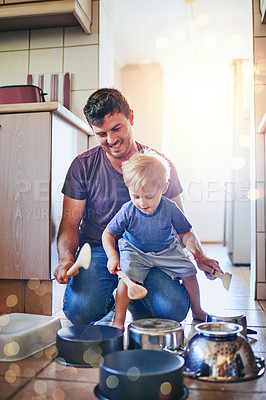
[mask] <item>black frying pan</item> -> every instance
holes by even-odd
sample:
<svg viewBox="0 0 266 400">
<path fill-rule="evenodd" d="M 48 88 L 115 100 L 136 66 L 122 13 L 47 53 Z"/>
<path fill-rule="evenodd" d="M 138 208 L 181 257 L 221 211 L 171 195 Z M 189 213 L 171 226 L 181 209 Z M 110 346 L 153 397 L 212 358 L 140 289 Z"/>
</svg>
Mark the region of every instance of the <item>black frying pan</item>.
<svg viewBox="0 0 266 400">
<path fill-rule="evenodd" d="M 183 375 L 182 370 L 184 363 L 184 358 L 165 352 L 154 350 L 137 350 L 128 350 L 111 353 L 104 357 L 104 362 L 100 369 L 100 382 L 95 388 L 95 395 L 101 400 L 176 400 L 185 399 L 188 395 L 188 390 L 183 384 Z"/>
<path fill-rule="evenodd" d="M 115 351 L 123 350 L 123 331 L 114 327 L 99 325 L 80 325 L 61 329 L 57 332 L 56 345 L 58 354 L 55 361 L 65 365 L 71 365 L 77 367 L 98 367 L 103 361 L 103 356 Z"/>
</svg>

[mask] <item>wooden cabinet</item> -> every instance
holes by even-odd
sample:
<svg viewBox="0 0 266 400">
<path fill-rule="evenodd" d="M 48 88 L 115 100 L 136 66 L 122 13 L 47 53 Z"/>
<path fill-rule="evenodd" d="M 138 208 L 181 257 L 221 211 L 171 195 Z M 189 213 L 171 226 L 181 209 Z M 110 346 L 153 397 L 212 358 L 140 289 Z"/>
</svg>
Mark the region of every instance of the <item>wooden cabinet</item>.
<svg viewBox="0 0 266 400">
<path fill-rule="evenodd" d="M 0 106 L 0 150 L 1 166 L 0 211 L 1 231 L 0 250 L 1 254 L 0 263 L 0 279 L 34 279 L 47 280 L 51 279 L 53 271 L 57 264 L 56 238 L 61 217 L 62 207 L 62 197 L 61 190 L 68 167 L 75 156 L 87 149 L 89 127 L 81 121 L 79 127 L 68 120 L 58 110 L 29 112 L 1 113 L 2 106 Z M 61 107 L 65 114 L 72 115 L 68 110 Z"/>
<path fill-rule="evenodd" d="M 4 0 L 4 5 L 2 0 L 0 0 L 1 7 L 0 10 L 0 31 L 9 31 L 27 29 L 46 28 L 81 25 L 86 33 L 91 33 L 92 13 L 91 14 L 92 0 L 51 0 L 49 1 L 33 0 L 28 1 L 24 0 Z"/>
<path fill-rule="evenodd" d="M 4 2 L 4 4 L 8 4 L 21 3 L 37 2 L 40 2 L 45 0 L 30 0 L 32 1 L 26 0 L 3 0 Z"/>
</svg>

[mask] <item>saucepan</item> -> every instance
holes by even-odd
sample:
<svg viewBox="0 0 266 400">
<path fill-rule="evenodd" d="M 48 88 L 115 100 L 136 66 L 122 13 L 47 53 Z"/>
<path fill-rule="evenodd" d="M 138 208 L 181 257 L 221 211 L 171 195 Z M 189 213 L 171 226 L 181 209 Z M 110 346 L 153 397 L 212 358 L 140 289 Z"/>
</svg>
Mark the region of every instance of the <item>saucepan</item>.
<svg viewBox="0 0 266 400">
<path fill-rule="evenodd" d="M 220 315 L 220 313 L 210 314 L 207 316 L 207 322 L 223 322 L 234 323 L 242 326 L 243 328 L 241 334 L 247 338 L 248 333 L 249 334 L 256 334 L 257 332 L 249 328 L 247 328 L 247 320 L 245 315 L 241 313 L 238 314 L 232 311 L 228 310 L 227 311 L 223 311 Z"/>
<path fill-rule="evenodd" d="M 243 327 L 237 324 L 222 322 L 211 322 L 209 323 L 202 323 L 195 326 L 196 334 L 191 338 L 186 347 L 184 354 L 185 363 L 184 368 L 184 374 L 193 378 L 209 381 L 232 382 L 257 378 L 263 374 L 265 370 L 264 359 L 255 356 L 247 339 L 241 333 Z"/>
<path fill-rule="evenodd" d="M 0 86 L 0 104 L 4 104 L 27 103 L 42 102 L 46 101 L 44 96 L 48 93 L 44 93 L 40 87 L 33 85 L 12 85 L 8 86 Z"/>
<path fill-rule="evenodd" d="M 171 351 L 177 354 L 181 354 L 184 349 L 184 334 L 182 326 L 179 322 L 167 319 L 150 318 L 148 319 L 143 319 L 137 320 L 129 324 L 128 329 L 128 349 L 162 350 Z"/>
<path fill-rule="evenodd" d="M 57 353 L 55 356 L 55 361 L 61 364 L 74 366 L 77 367 L 98 367 L 102 364 L 104 356 L 112 352 L 123 350 L 123 342 L 124 332 L 121 330 L 113 327 L 100 325 L 79 325 L 60 329 L 57 333 L 56 341 Z"/>
<path fill-rule="evenodd" d="M 182 371 L 184 363 L 184 359 L 180 356 L 157 350 L 145 350 L 138 349 L 134 350 L 127 350 L 111 353 L 104 357 L 104 362 L 100 369 L 100 374 L 99 383 L 95 388 L 95 395 L 101 400 L 159 400 L 163 399 L 172 400 L 179 400 L 187 398 L 188 394 L 187 388 L 183 384 L 183 375 Z"/>
</svg>

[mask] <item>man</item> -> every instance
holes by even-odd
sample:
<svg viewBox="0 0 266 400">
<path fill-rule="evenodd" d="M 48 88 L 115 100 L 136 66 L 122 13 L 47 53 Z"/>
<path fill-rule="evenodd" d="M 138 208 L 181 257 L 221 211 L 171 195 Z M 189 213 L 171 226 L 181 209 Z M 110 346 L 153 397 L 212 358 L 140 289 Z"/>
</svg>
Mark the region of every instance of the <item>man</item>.
<svg viewBox="0 0 266 400">
<path fill-rule="evenodd" d="M 96 91 L 90 96 L 84 109 L 84 113 L 100 145 L 76 157 L 69 169 L 62 191 L 64 194 L 63 211 L 58 237 L 58 244 L 59 264 L 54 273 L 55 277 L 59 283 L 68 283 L 65 294 L 63 311 L 73 324 L 84 324 L 93 323 L 103 317 L 110 311 L 114 304 L 113 292 L 117 285 L 117 276 L 110 274 L 107 268 L 107 258 L 101 242 L 101 235 L 107 224 L 126 201 L 130 200 L 128 190 L 123 181 L 121 166 L 123 161 L 127 160 L 136 152 L 141 152 L 148 147 L 135 142 L 132 128 L 134 121 L 134 115 L 123 95 L 117 89 L 105 88 Z M 189 300 L 187 292 L 179 280 L 173 280 L 157 268 L 153 268 L 146 278 L 144 285 L 149 292 L 145 298 L 133 302 L 133 306 L 140 311 L 151 317 L 171 319 L 182 321 L 186 316 L 189 309 Z M 90 268 L 86 270 L 82 268 L 71 276 L 67 277 L 67 270 L 73 265 L 77 249 L 86 242 L 90 243 L 92 250 L 92 258 Z M 198 267 L 211 277 L 215 270 L 220 271 L 217 261 L 205 257 L 195 236 L 195 245 L 192 253 L 197 261 Z M 182 189 L 180 182 L 173 164 L 169 160 L 171 168 L 171 174 L 168 188 L 165 195 L 174 201 L 182 209 L 181 195 Z"/>
</svg>

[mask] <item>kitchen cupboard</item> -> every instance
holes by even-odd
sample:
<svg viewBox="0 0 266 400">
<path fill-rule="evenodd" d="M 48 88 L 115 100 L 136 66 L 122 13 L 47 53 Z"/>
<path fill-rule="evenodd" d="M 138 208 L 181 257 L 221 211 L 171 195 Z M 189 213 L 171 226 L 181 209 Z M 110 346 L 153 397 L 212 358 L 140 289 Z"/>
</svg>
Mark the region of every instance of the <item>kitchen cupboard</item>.
<svg viewBox="0 0 266 400">
<path fill-rule="evenodd" d="M 30 1 L 20 0 L 0 0 L 0 27 L 0 31 L 10 31 L 26 29 L 36 29 L 80 25 L 87 34 L 91 33 L 92 14 L 91 10 L 92 6 L 92 0 L 52 0 L 46 1 L 34 0 Z"/>
<path fill-rule="evenodd" d="M 56 103 L 31 103 L 33 104 L 5 105 L 0 105 L 0 147 L 1 169 L 0 198 L 0 211 L 1 231 L 0 250 L 1 254 L 0 263 L 0 279 L 6 279 L 27 280 L 31 279 L 48 280 L 52 279 L 53 271 L 57 264 L 56 238 L 61 217 L 62 205 L 62 198 L 61 189 L 68 167 L 75 156 L 88 148 L 88 137 L 90 130 L 88 126 L 63 107 Z"/>
<path fill-rule="evenodd" d="M 21 3 L 29 3 L 29 1 L 30 0 L 4 0 L 4 4 L 8 4 Z M 31 0 L 30 2 L 40 2 L 44 0 L 42 0 Z"/>
</svg>

